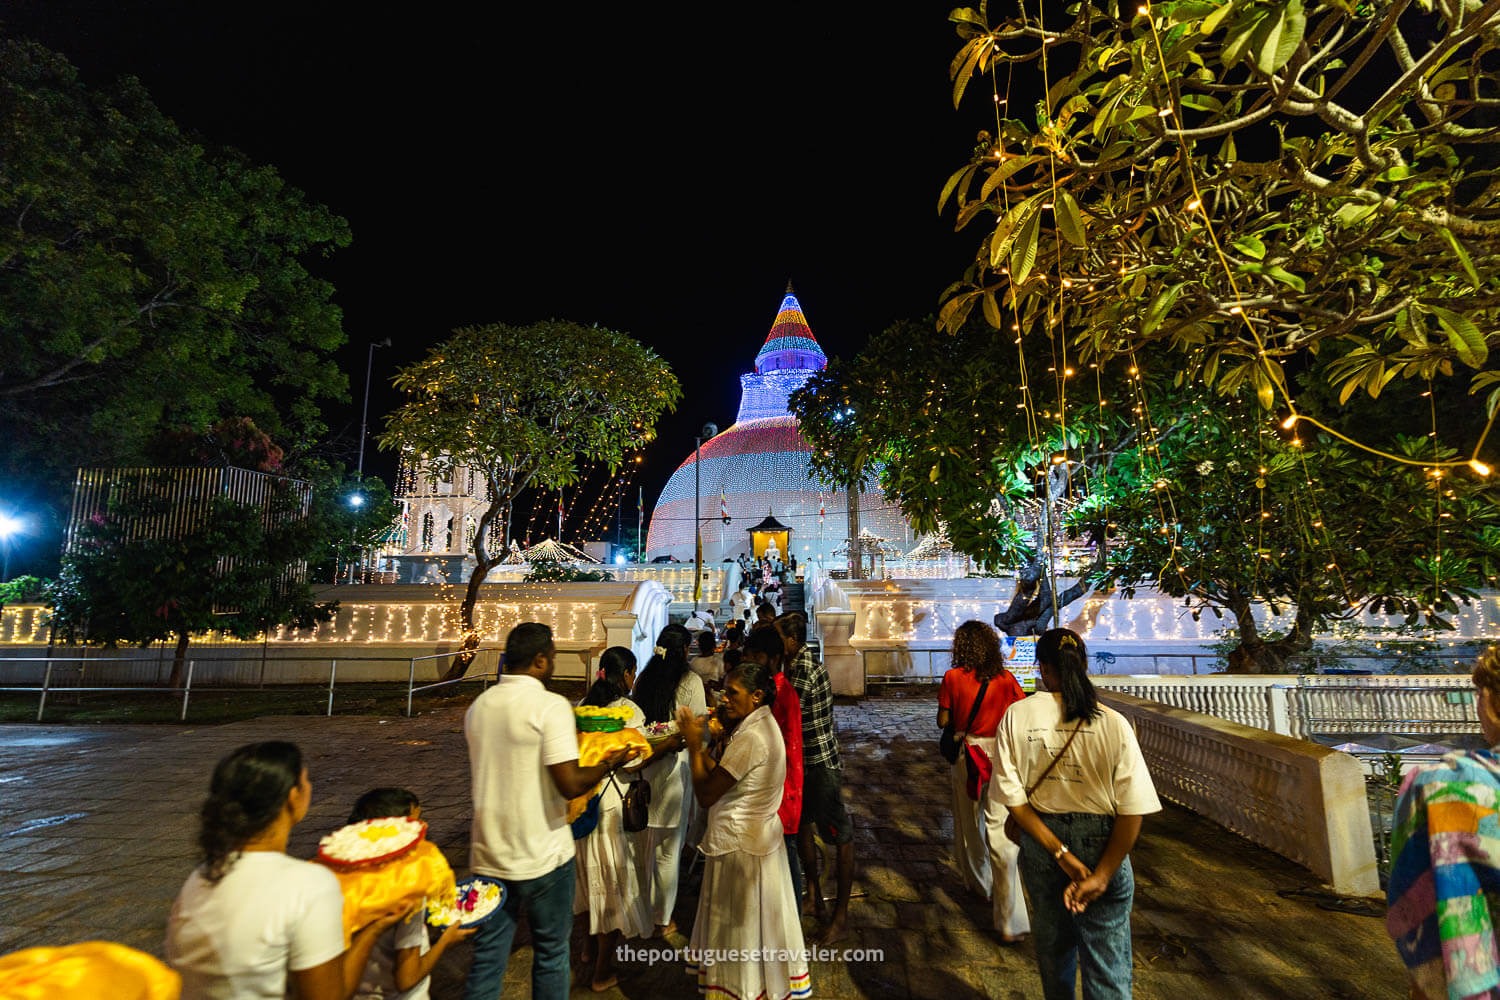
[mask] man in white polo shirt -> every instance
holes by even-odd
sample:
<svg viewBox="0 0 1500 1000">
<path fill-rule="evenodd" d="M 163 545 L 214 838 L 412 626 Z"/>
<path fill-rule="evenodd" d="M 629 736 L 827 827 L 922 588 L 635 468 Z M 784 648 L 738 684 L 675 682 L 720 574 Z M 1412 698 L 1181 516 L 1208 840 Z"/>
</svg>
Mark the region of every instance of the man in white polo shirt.
<svg viewBox="0 0 1500 1000">
<path fill-rule="evenodd" d="M 471 834 L 470 868 L 474 874 L 503 884 L 507 895 L 502 911 L 483 924 L 473 938 L 473 958 L 464 993 L 465 1000 L 495 1000 L 499 996 L 518 916 L 527 910 L 533 942 L 532 993 L 534 1000 L 564 1000 L 570 991 L 569 946 L 575 888 L 574 843 L 566 815 L 567 801 L 588 791 L 615 767 L 633 758 L 635 750 L 617 748 L 595 767 L 579 768 L 575 717 L 567 700 L 543 687 L 553 674 L 556 650 L 549 627 L 539 623 L 521 623 L 507 636 L 503 672 L 496 685 L 474 700 L 464 719 L 471 768 L 474 815 Z"/>
</svg>

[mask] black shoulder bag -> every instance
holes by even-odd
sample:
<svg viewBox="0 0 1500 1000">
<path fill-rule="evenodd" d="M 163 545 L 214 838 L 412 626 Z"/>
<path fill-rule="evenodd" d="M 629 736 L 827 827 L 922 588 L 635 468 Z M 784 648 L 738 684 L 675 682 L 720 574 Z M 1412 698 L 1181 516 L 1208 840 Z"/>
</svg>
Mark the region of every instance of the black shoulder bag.
<svg viewBox="0 0 1500 1000">
<path fill-rule="evenodd" d="M 960 755 L 961 747 L 957 739 L 951 712 L 948 724 L 943 729 L 939 743 L 940 753 L 949 764 L 956 764 Z M 963 731 L 969 732 L 985 695 L 989 680 L 987 679 L 982 684 L 972 706 L 970 714 Z"/>
<path fill-rule="evenodd" d="M 622 793 L 622 827 L 627 832 L 639 832 L 647 828 L 649 821 L 649 808 L 651 797 L 651 788 L 649 782 L 639 777 L 629 783 L 628 790 Z M 618 794 L 620 792 L 612 771 L 609 777 Z"/>
</svg>

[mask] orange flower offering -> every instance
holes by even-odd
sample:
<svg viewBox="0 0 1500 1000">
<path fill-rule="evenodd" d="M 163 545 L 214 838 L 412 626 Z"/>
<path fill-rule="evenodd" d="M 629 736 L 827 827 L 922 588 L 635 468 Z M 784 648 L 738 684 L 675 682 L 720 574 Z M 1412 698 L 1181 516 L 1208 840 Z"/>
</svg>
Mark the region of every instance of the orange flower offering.
<svg viewBox="0 0 1500 1000">
<path fill-rule="evenodd" d="M 81 997 L 108 997 L 112 1000 L 179 1000 L 182 987 L 179 974 L 152 956 L 113 942 L 93 941 L 61 947 L 31 948 L 0 957 L 0 996 L 8 1000 L 74 1000 Z"/>
</svg>

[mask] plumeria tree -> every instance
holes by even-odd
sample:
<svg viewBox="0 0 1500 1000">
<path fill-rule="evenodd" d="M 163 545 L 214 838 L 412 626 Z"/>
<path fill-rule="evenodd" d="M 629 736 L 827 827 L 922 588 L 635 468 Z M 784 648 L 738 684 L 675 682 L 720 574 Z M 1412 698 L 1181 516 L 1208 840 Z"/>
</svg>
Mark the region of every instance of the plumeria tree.
<svg viewBox="0 0 1500 1000">
<path fill-rule="evenodd" d="M 616 470 L 631 452 L 653 439 L 655 421 L 680 398 L 680 387 L 666 362 L 626 335 L 598 327 L 553 320 L 520 327 L 497 324 L 460 329 L 420 361 L 399 371 L 394 383 L 406 393 L 407 401 L 390 415 L 380 445 L 417 457 L 436 475 L 462 466 L 483 474 L 489 501 L 477 524 L 471 547 L 475 562 L 461 607 L 466 649 L 477 645 L 473 613 L 485 578 L 504 557 L 506 539 L 498 536 L 518 495 L 528 488 L 555 490 L 577 482 L 581 465 L 594 462 Z M 460 674 L 468 665 L 459 657 L 452 671 Z"/>
<path fill-rule="evenodd" d="M 879 485 L 917 531 L 931 533 L 943 524 L 954 547 L 987 568 L 1016 567 L 1019 586 L 996 623 L 1013 635 L 1044 631 L 1067 605 L 1087 593 L 1102 573 L 1107 551 L 1108 483 L 1124 488 L 1141 476 L 1136 447 L 1172 431 L 1172 419 L 1158 425 L 1139 418 L 1139 399 L 1148 394 L 1163 408 L 1178 391 L 1122 367 L 1060 371 L 1045 358 L 1026 359 L 1011 339 L 997 337 L 982 322 L 967 322 L 950 336 L 929 321 L 898 323 L 877 336 L 850 362 L 836 360 L 792 396 L 791 404 L 812 447 L 813 471 L 835 481 Z M 1056 551 L 1065 534 L 1091 538 L 1096 544 L 1094 563 L 1066 585 L 1058 583 Z M 1069 382 L 1077 394 L 1071 409 L 1036 402 L 1041 393 L 1052 399 Z"/>
<path fill-rule="evenodd" d="M 1129 595 L 1142 585 L 1184 600 L 1195 618 L 1206 612 L 1231 619 L 1238 643 L 1228 658 L 1233 672 L 1284 673 L 1286 657 L 1310 649 L 1317 632 L 1366 612 L 1401 616 L 1406 624 L 1448 629 L 1451 615 L 1500 575 L 1500 511 L 1493 491 L 1471 476 L 1370 457 L 1323 434 L 1287 436 L 1264 418 L 1254 400 L 1218 399 L 1197 409 L 1193 420 L 1162 440 L 1147 464 L 1153 475 L 1111 495 L 1113 515 L 1122 529 L 1111 554 L 1108 577 Z M 1452 460 L 1454 453 L 1422 437 L 1397 437 L 1388 447 L 1411 462 Z M 1288 616 L 1286 627 L 1267 632 L 1264 610 Z"/>
<path fill-rule="evenodd" d="M 956 205 L 958 224 L 981 231 L 975 262 L 947 292 L 940 318 L 952 330 L 975 312 L 997 329 L 1067 343 L 1088 358 L 1117 356 L 1155 345 L 1173 352 L 1176 369 L 1228 393 L 1250 386 L 1264 405 L 1297 408 L 1282 362 L 1297 366 L 1316 353 L 1340 398 L 1362 390 L 1374 397 L 1395 378 L 1460 378 L 1496 411 L 1500 388 L 1489 350 L 1500 336 L 1500 162 L 1495 141 L 1500 125 L 1500 0 L 1429 0 L 1305 6 L 1302 0 L 1177 0 L 1118 3 L 1086 0 L 1063 11 L 1043 3 L 954 9 L 961 45 L 952 65 L 955 104 L 977 90 L 1001 112 L 942 191 L 942 203 Z"/>
</svg>

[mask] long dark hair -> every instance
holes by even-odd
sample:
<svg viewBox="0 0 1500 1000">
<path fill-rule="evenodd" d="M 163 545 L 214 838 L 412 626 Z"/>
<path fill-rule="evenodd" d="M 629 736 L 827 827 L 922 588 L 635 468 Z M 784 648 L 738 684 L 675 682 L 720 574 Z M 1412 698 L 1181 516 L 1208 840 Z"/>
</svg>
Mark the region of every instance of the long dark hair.
<svg viewBox="0 0 1500 1000">
<path fill-rule="evenodd" d="M 604 707 L 631 692 L 624 676 L 634 671 L 637 663 L 634 653 L 626 647 L 615 646 L 605 650 L 599 660 L 598 677 L 594 681 L 580 704 L 586 706 Z"/>
<path fill-rule="evenodd" d="M 241 746 L 219 761 L 213 772 L 209 794 L 200 811 L 201 824 L 197 842 L 203 856 L 203 875 L 210 882 L 217 882 L 225 873 L 232 857 L 250 840 L 274 821 L 300 780 L 303 769 L 303 757 L 297 745 L 282 741 L 270 741 Z"/>
<path fill-rule="evenodd" d="M 1064 721 L 1082 720 L 1092 723 L 1100 713 L 1095 689 L 1087 675 L 1087 650 L 1082 638 L 1070 629 L 1054 628 L 1046 632 L 1038 639 L 1036 653 L 1037 660 L 1051 668 L 1058 682 L 1058 692 L 1062 698 L 1064 709 Z"/>
<path fill-rule="evenodd" d="M 997 635 L 991 625 L 977 620 L 971 620 L 963 623 L 956 629 L 953 642 L 951 661 L 953 666 L 970 671 L 979 683 L 999 675 L 1004 668 L 1004 661 Z"/>
<path fill-rule="evenodd" d="M 637 678 L 633 699 L 641 709 L 648 723 L 667 722 L 675 716 L 677 687 L 689 669 L 688 651 L 692 636 L 684 626 L 667 625 L 658 636 L 656 643 L 665 653 L 654 653 Z"/>
</svg>

